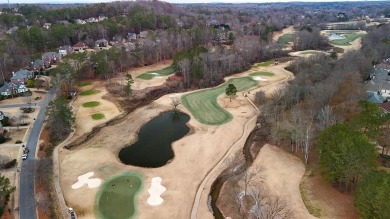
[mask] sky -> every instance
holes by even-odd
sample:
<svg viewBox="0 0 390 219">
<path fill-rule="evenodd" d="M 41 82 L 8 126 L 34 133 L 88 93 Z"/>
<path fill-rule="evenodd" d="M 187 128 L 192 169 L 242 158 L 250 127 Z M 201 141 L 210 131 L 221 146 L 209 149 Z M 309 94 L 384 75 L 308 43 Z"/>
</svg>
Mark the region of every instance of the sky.
<svg viewBox="0 0 390 219">
<path fill-rule="evenodd" d="M 306 2 L 325 2 L 346 1 L 353 1 L 351 0 L 165 0 L 166 2 L 175 3 L 207 3 L 214 2 L 235 3 L 251 3 L 270 2 L 291 2 L 295 1 Z M 11 4 L 14 3 L 92 3 L 105 2 L 109 2 L 112 0 L 9 0 Z M 7 3 L 7 0 L 0 0 L 1 3 Z M 390 1 L 390 0 L 383 0 L 386 1 Z M 354 1 L 358 1 L 360 0 L 356 0 Z M 363 1 L 365 0 L 361 0 L 359 1 Z"/>
</svg>

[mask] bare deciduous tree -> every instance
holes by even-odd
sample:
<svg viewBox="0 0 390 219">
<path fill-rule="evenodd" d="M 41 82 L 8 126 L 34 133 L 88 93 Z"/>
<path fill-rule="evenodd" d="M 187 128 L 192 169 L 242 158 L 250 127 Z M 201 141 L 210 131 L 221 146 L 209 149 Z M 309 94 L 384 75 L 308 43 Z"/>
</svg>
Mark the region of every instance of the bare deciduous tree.
<svg viewBox="0 0 390 219">
<path fill-rule="evenodd" d="M 176 96 L 172 96 L 174 97 L 171 97 L 171 106 L 173 106 L 176 111 L 177 107 L 177 106 L 181 104 L 181 101 L 180 97 Z"/>
</svg>

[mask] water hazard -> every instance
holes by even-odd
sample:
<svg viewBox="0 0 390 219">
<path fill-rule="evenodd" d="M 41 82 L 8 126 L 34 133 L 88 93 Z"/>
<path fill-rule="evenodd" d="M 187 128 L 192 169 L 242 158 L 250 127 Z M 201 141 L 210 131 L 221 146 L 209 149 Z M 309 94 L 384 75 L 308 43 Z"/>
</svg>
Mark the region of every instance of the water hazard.
<svg viewBox="0 0 390 219">
<path fill-rule="evenodd" d="M 140 130 L 137 142 L 122 149 L 119 153 L 119 157 L 122 162 L 129 165 L 154 168 L 163 166 L 174 157 L 174 153 L 171 144 L 184 136 L 191 130 L 186 124 L 190 118 L 187 114 L 177 111 L 167 111 L 145 124 Z"/>
</svg>

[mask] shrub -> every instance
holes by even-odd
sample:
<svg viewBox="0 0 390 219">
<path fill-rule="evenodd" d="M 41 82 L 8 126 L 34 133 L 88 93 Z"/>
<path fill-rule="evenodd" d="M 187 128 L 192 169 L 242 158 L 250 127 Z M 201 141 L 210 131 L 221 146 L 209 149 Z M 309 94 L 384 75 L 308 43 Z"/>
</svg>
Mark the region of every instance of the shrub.
<svg viewBox="0 0 390 219">
<path fill-rule="evenodd" d="M 0 144 L 5 142 L 7 139 L 5 136 L 1 135 L 0 136 Z"/>
<path fill-rule="evenodd" d="M 11 123 L 9 117 L 4 116 L 6 117 L 3 118 L 3 120 L 1 120 L 2 127 L 3 125 L 4 127 L 7 126 L 11 126 Z"/>
<path fill-rule="evenodd" d="M 20 140 L 18 140 L 14 143 L 19 144 L 23 142 Z"/>
</svg>

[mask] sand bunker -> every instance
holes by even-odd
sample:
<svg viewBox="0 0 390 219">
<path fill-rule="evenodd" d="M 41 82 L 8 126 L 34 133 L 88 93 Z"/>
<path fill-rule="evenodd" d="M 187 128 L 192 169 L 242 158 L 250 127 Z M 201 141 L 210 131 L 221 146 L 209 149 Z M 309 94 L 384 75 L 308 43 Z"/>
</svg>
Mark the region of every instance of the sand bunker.
<svg viewBox="0 0 390 219">
<path fill-rule="evenodd" d="M 162 179 L 161 177 L 154 177 L 151 182 L 151 186 L 148 190 L 149 195 L 150 195 L 147 201 L 148 204 L 153 206 L 157 206 L 162 204 L 164 200 L 160 197 L 166 190 L 166 188 L 161 185 Z"/>
<path fill-rule="evenodd" d="M 252 78 L 255 80 L 258 81 L 268 81 L 268 79 L 265 79 L 259 76 L 257 76 Z"/>
<path fill-rule="evenodd" d="M 73 190 L 74 189 L 78 189 L 82 187 L 86 184 L 88 187 L 89 188 L 96 188 L 100 186 L 101 182 L 101 180 L 97 178 L 90 179 L 94 174 L 94 172 L 89 172 L 85 174 L 78 177 L 78 181 L 71 186 Z"/>
</svg>

